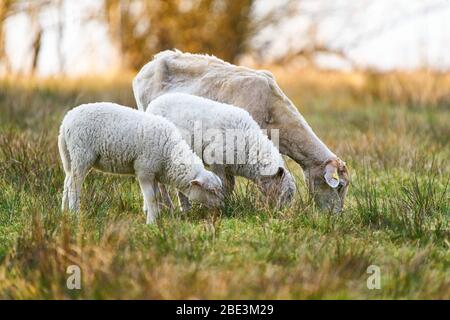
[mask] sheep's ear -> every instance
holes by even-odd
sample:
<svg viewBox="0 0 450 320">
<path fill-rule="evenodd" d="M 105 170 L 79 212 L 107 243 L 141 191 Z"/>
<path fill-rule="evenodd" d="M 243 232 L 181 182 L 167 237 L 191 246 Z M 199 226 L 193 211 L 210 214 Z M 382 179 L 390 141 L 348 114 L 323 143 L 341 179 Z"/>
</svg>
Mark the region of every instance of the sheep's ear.
<svg viewBox="0 0 450 320">
<path fill-rule="evenodd" d="M 201 187 L 203 186 L 201 182 L 199 180 L 195 179 L 193 180 L 191 180 L 190 183 L 191 186 L 196 186 Z"/>
<path fill-rule="evenodd" d="M 335 188 L 339 185 L 339 176 L 337 170 L 337 168 L 332 161 L 325 166 L 324 177 L 326 182 L 330 187 Z"/>
</svg>

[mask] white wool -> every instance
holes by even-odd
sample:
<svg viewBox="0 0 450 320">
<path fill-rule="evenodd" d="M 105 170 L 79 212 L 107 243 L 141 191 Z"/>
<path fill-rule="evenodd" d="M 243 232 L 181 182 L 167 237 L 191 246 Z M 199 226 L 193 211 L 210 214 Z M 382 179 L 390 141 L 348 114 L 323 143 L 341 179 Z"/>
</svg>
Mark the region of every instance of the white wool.
<svg viewBox="0 0 450 320">
<path fill-rule="evenodd" d="M 221 187 L 221 183 L 219 178 L 206 170 L 200 160 L 190 149 L 174 125 L 167 120 L 159 116 L 149 114 L 115 104 L 103 102 L 83 105 L 75 108 L 67 113 L 60 128 L 59 143 L 60 152 L 66 176 L 63 204 L 63 209 L 78 210 L 79 192 L 83 179 L 90 169 L 95 168 L 108 173 L 135 175 L 139 180 L 145 201 L 149 215 L 148 222 L 152 222 L 158 211 L 155 206 L 151 207 L 157 195 L 156 182 L 172 185 L 190 195 L 192 180 L 199 180 L 207 190 Z M 75 193 L 71 197 L 70 192 Z"/>
<path fill-rule="evenodd" d="M 247 111 L 231 105 L 192 95 L 180 93 L 169 93 L 158 97 L 148 105 L 146 112 L 162 116 L 175 124 L 180 130 L 188 133 L 187 138 L 194 137 L 198 134 L 194 132 L 197 124 L 201 125 L 201 131 L 203 143 L 201 150 L 194 150 L 205 162 L 204 151 L 212 143 L 207 135 L 209 130 L 213 129 L 221 134 L 223 138 L 223 154 L 220 158 L 226 161 L 227 147 L 231 147 L 234 161 L 237 151 L 237 144 L 226 145 L 226 136 L 230 129 L 239 134 L 239 139 L 246 142 L 245 147 L 241 151 L 245 153 L 244 158 L 246 160 L 244 164 L 235 162 L 233 163 L 217 164 L 205 163 L 212 166 L 210 170 L 220 175 L 225 169 L 226 175 L 241 176 L 253 181 L 265 190 L 269 188 L 279 188 L 276 194 L 286 200 L 290 200 L 295 192 L 295 182 L 291 175 L 285 167 L 283 159 L 278 150 L 263 132 Z M 277 174 L 281 168 L 283 175 L 282 180 Z M 262 156 L 257 152 L 262 150 Z"/>
<path fill-rule="evenodd" d="M 241 66 L 236 66 L 210 55 L 184 53 L 178 50 L 166 50 L 155 55 L 154 59 L 144 66 L 133 80 L 133 90 L 139 110 L 145 110 L 150 102 L 157 97 L 165 93 L 182 92 L 237 106 L 248 111 L 261 128 L 276 128 L 280 130 L 280 151 L 289 156 L 300 164 L 304 169 L 308 169 L 336 157 L 315 134 L 309 125 L 293 104 L 278 86 L 272 74 L 265 70 L 255 70 Z"/>
</svg>

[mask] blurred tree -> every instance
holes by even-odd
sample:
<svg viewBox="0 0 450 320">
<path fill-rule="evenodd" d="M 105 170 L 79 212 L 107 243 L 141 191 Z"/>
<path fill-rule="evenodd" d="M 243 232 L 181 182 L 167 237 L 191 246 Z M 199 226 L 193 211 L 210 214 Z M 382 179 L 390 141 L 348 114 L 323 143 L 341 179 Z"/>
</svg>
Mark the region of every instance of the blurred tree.
<svg viewBox="0 0 450 320">
<path fill-rule="evenodd" d="M 31 50 L 30 48 L 31 66 L 29 72 L 33 73 L 36 71 L 41 50 L 41 44 L 42 36 L 44 31 L 39 18 L 39 15 L 44 7 L 52 4 L 52 0 L 0 0 L 0 65 L 4 67 L 6 71 L 10 71 L 10 62 L 6 52 L 6 40 L 5 31 L 6 19 L 19 13 L 24 13 L 30 18 L 31 24 L 31 29 L 29 33 L 31 36 Z"/>
<path fill-rule="evenodd" d="M 6 44 L 5 23 L 7 18 L 11 13 L 15 0 L 1 0 L 0 3 L 0 67 L 5 68 L 8 72 L 10 68 L 10 62 L 8 57 L 6 53 Z"/>
<path fill-rule="evenodd" d="M 242 0 L 238 1 L 218 0 L 154 0 L 150 1 L 136 0 L 105 0 L 105 17 L 112 40 L 120 52 L 123 67 L 137 69 L 150 60 L 153 55 L 161 50 L 177 48 L 184 51 L 207 53 L 213 54 L 230 62 L 235 62 L 248 48 L 253 37 L 264 28 L 279 22 L 285 17 L 292 13 L 291 0 L 287 0 L 276 6 L 266 14 L 258 17 L 254 13 L 254 7 L 257 0 Z"/>
<path fill-rule="evenodd" d="M 57 47 L 58 65 L 59 69 L 59 73 L 64 73 L 65 69 L 65 58 L 63 50 L 64 28 L 64 1 L 62 0 L 55 0 L 58 18 L 56 29 L 57 29 L 57 42 L 56 40 Z"/>
<path fill-rule="evenodd" d="M 380 9 L 387 6 L 371 0 L 349 1 L 303 0 L 280 0 L 276 1 L 258 0 L 100 0 L 89 2 L 62 0 L 0 0 L 0 71 L 10 71 L 14 53 L 8 57 L 6 50 L 6 22 L 8 18 L 17 15 L 26 15 L 29 29 L 25 40 L 29 46 L 17 72 L 34 72 L 38 69 L 41 52 L 41 41 L 48 38 L 44 35 L 48 30 L 56 31 L 56 53 L 60 72 L 64 72 L 66 55 L 62 48 L 66 25 L 73 23 L 63 21 L 72 15 L 69 9 L 76 3 L 82 13 L 80 23 L 84 25 L 96 19 L 107 26 L 111 41 L 120 54 L 120 61 L 124 69 L 138 69 L 152 58 L 154 54 L 162 50 L 176 48 L 184 51 L 213 54 L 235 64 L 241 56 L 249 54 L 256 63 L 277 62 L 285 65 L 295 59 L 314 64 L 323 56 L 332 56 L 346 62 L 350 67 L 358 68 L 357 61 L 353 61 L 350 51 L 361 44 L 429 12 L 447 9 L 450 2 L 443 0 L 428 0 L 414 6 L 407 6 L 396 13 L 392 10 L 392 17 L 379 17 Z M 7 33 L 14 36 L 13 23 Z M 44 15 L 40 14 L 46 8 L 51 9 Z M 366 19 L 372 14 L 374 19 Z"/>
<path fill-rule="evenodd" d="M 43 28 L 39 18 L 39 15 L 42 8 L 42 2 L 36 1 L 28 4 L 25 11 L 30 18 L 31 22 L 31 29 L 30 31 L 33 35 L 31 46 L 31 66 L 30 73 L 32 74 L 36 73 L 37 68 L 40 54 L 41 52 L 42 42 Z"/>
</svg>

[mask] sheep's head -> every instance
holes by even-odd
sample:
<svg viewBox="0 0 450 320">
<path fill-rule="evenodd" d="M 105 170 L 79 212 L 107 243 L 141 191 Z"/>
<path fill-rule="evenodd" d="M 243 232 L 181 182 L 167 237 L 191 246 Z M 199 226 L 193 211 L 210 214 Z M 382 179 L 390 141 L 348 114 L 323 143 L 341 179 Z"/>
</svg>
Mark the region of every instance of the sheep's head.
<svg viewBox="0 0 450 320">
<path fill-rule="evenodd" d="M 296 186 L 295 181 L 290 172 L 283 167 L 279 167 L 275 175 L 267 176 L 262 176 L 258 178 L 258 184 L 261 190 L 267 197 L 271 203 L 275 203 L 277 207 L 281 207 L 289 204 L 292 200 L 296 191 Z"/>
<path fill-rule="evenodd" d="M 305 171 L 305 176 L 308 183 L 310 191 L 312 194 L 317 205 L 322 209 L 331 211 L 335 213 L 340 213 L 343 208 L 344 202 L 348 189 L 350 181 L 349 175 L 345 163 L 336 157 L 335 159 L 330 159 L 316 167 Z"/>
<path fill-rule="evenodd" d="M 224 194 L 222 182 L 218 176 L 211 172 L 206 170 L 202 170 L 195 179 L 190 181 L 188 190 L 186 194 L 190 200 L 201 203 L 209 207 L 216 208 L 223 207 L 224 203 Z"/>
</svg>

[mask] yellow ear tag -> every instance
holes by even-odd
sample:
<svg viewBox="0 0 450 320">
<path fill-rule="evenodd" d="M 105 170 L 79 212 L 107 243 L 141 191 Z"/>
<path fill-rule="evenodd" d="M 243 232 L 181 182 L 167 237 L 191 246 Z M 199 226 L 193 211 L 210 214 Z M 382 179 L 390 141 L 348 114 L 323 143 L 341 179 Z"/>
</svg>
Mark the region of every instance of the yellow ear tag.
<svg viewBox="0 0 450 320">
<path fill-rule="evenodd" d="M 339 182 L 339 177 L 337 172 L 335 171 L 332 176 L 332 178 L 338 180 Z"/>
</svg>

